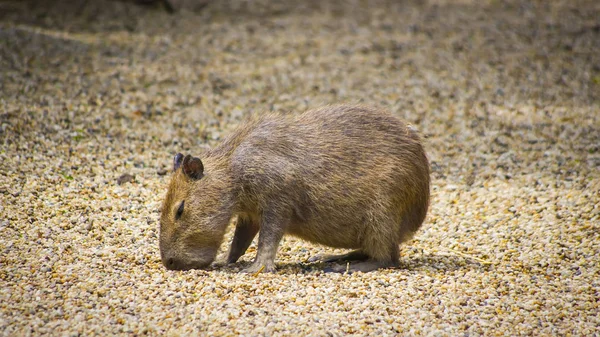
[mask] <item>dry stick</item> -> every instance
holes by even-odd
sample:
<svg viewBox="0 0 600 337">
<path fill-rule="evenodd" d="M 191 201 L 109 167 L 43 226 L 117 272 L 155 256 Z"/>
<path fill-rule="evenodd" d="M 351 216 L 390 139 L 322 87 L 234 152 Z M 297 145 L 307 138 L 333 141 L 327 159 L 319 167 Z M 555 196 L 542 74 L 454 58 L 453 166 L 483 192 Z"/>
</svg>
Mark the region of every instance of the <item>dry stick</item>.
<svg viewBox="0 0 600 337">
<path fill-rule="evenodd" d="M 255 277 L 259 275 L 265 268 L 265 265 L 262 265 L 260 269 L 252 275 Z"/>
<path fill-rule="evenodd" d="M 22 24 L 18 24 L 18 25 L 11 27 L 20 30 L 61 40 L 74 41 L 89 44 L 94 44 L 98 43 L 98 38 L 91 34 L 76 33 L 72 33 L 55 30 L 36 27 L 29 26 Z"/>
<path fill-rule="evenodd" d="M 489 261 L 467 254 L 450 248 L 439 246 L 440 248 L 449 252 L 463 257 L 472 259 L 477 261 L 485 265 L 491 265 L 496 263 Z M 413 241 L 418 242 L 424 242 L 424 241 L 416 239 Z M 422 252 L 424 251 L 421 247 Z M 444 239 L 440 240 L 443 241 L 443 240 Z"/>
<path fill-rule="evenodd" d="M 482 259 L 462 252 L 445 247 L 441 247 L 444 249 L 450 252 L 454 253 L 463 257 L 473 259 L 485 265 L 490 265 L 494 264 L 493 262 Z"/>
</svg>

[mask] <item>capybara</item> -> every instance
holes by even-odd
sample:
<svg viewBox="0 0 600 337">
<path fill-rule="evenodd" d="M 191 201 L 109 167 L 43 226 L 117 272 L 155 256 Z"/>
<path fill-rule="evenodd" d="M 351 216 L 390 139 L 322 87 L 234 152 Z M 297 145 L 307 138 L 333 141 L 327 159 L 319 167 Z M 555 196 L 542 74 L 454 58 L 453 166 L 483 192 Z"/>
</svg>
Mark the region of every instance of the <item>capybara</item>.
<svg viewBox="0 0 600 337">
<path fill-rule="evenodd" d="M 419 136 L 415 130 L 388 112 L 363 106 L 338 105 L 313 109 L 297 115 L 265 114 L 242 125 L 214 148 L 203 153 L 201 159 L 188 155 L 176 154 L 174 161 L 174 170 L 164 202 L 160 222 L 160 251 L 163 264 L 169 269 L 182 270 L 206 267 L 212 263 L 222 242 L 228 224 L 236 217 L 236 227 L 227 262 L 234 263 L 244 254 L 255 236 L 259 233 L 256 259 L 244 272 L 275 272 L 275 256 L 282 237 L 287 234 L 312 242 L 332 247 L 355 249 L 347 254 L 334 256 L 318 256 L 310 261 L 354 260 L 348 270 L 366 272 L 380 268 L 397 266 L 399 262 L 399 244 L 411 238 L 424 221 L 430 198 L 430 177 L 428 161 Z M 346 270 L 346 266 L 337 265 L 337 271 Z"/>
</svg>

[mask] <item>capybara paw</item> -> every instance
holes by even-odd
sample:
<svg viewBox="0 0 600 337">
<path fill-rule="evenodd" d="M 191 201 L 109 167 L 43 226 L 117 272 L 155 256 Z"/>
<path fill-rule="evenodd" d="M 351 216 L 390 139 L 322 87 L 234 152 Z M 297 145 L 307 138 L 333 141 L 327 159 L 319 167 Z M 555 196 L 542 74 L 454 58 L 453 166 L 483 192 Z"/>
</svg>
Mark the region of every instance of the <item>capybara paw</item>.
<svg viewBox="0 0 600 337">
<path fill-rule="evenodd" d="M 277 270 L 276 269 L 274 264 L 268 264 L 256 263 L 252 263 L 250 266 L 242 270 L 241 272 L 246 273 L 256 274 L 261 273 L 273 273 Z"/>
</svg>

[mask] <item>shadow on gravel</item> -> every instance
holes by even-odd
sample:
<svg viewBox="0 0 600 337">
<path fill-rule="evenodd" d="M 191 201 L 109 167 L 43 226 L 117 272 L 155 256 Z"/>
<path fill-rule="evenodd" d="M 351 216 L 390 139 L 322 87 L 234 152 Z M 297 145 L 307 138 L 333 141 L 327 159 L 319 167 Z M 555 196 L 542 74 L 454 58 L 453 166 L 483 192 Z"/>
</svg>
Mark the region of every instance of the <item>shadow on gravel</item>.
<svg viewBox="0 0 600 337">
<path fill-rule="evenodd" d="M 446 272 L 460 270 L 489 269 L 490 266 L 481 263 L 475 259 L 471 259 L 466 257 L 443 255 L 424 254 L 417 257 L 401 259 L 399 268 L 389 268 L 392 270 L 399 270 L 417 272 L 424 270 L 438 270 L 442 272 Z M 306 263 L 300 262 L 296 263 L 292 262 L 287 263 L 283 262 L 277 262 L 277 274 L 287 275 L 298 274 L 321 273 L 336 273 L 331 271 L 331 267 L 338 265 L 340 263 Z M 218 264 L 211 267 L 208 271 L 223 271 L 233 273 L 237 273 L 251 264 L 251 261 L 245 261 L 230 265 L 224 265 Z"/>
<path fill-rule="evenodd" d="M 475 259 L 466 257 L 447 255 L 424 254 L 404 260 L 401 260 L 401 265 L 403 269 L 412 270 L 433 269 L 443 271 L 451 271 L 471 269 L 488 269 L 490 265 L 483 264 Z"/>
</svg>

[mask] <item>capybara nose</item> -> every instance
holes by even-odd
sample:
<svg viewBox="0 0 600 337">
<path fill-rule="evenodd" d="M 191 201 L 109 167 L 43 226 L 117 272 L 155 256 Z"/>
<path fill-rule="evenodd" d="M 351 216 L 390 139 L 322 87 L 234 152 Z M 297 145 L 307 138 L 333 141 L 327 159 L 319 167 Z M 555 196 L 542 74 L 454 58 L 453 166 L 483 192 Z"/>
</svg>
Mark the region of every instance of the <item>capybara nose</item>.
<svg viewBox="0 0 600 337">
<path fill-rule="evenodd" d="M 184 266 L 184 264 L 179 261 L 179 260 L 172 257 L 168 257 L 170 258 L 164 258 L 162 261 L 164 266 L 169 270 L 182 270 L 187 268 L 183 268 Z"/>
<path fill-rule="evenodd" d="M 162 260 L 164 266 L 169 270 L 178 270 L 183 271 L 193 269 L 202 269 L 208 266 L 211 262 L 193 261 L 188 261 L 178 258 L 169 257 Z"/>
</svg>

